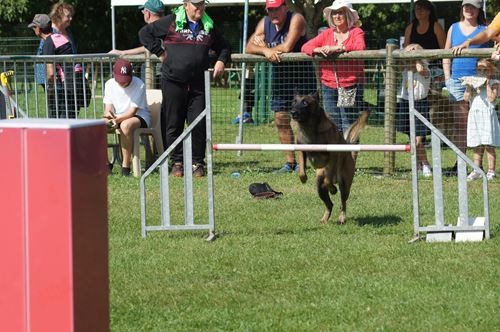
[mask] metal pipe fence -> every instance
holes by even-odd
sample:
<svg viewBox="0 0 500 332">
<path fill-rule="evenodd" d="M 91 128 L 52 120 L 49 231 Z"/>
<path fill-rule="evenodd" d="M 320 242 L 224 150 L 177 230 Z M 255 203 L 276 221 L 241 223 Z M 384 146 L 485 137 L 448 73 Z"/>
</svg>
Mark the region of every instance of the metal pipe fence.
<svg viewBox="0 0 500 332">
<path fill-rule="evenodd" d="M 15 105 L 20 112 L 16 114 L 11 113 L 11 117 L 23 116 L 30 118 L 70 118 L 93 119 L 102 117 L 103 108 L 101 99 L 104 93 L 104 82 L 111 77 L 112 69 L 112 60 L 117 56 L 105 54 L 87 54 L 85 55 L 46 56 L 0 56 L 0 72 L 13 72 L 3 90 L 10 94 L 10 98 L 6 98 L 8 106 Z M 47 78 L 47 67 L 53 68 L 54 74 L 52 78 Z"/>
<path fill-rule="evenodd" d="M 301 53 L 283 54 L 282 61 L 279 65 L 270 64 L 264 57 L 247 54 L 234 54 L 223 78 L 211 81 L 214 143 L 241 143 L 272 144 L 283 143 L 276 129 L 275 111 L 289 110 L 295 89 L 301 93 L 319 92 L 321 106 L 332 116 L 341 130 L 362 111 L 370 109 L 369 127 L 361 137 L 361 144 L 408 144 L 409 110 L 404 110 L 398 95 L 401 89 L 404 62 L 414 59 L 425 59 L 430 63 L 431 81 L 427 98 L 429 119 L 445 136 L 454 141 L 454 109 L 444 85 L 440 63 L 441 59 L 454 57 L 450 50 L 425 50 L 406 53 L 389 43 L 386 49 L 349 52 L 330 59 L 313 58 Z M 104 86 L 105 81 L 112 77 L 112 64 L 116 56 L 108 54 L 89 54 L 64 56 L 0 56 L 0 71 L 5 72 L 13 69 L 14 74 L 10 79 L 11 102 L 21 111 L 16 114 L 34 118 L 52 117 L 73 117 L 91 119 L 102 117 Z M 381 156 L 366 160 L 361 153 L 357 163 L 358 168 L 385 174 L 393 174 L 401 171 L 408 172 L 408 160 L 404 157 L 395 158 L 394 152 L 386 152 Z M 127 57 L 133 62 L 135 73 L 145 81 L 147 88 L 159 88 L 161 76 L 159 59 L 147 55 Z M 322 71 L 331 71 L 334 62 L 341 81 L 347 84 L 356 83 L 358 89 L 355 107 L 340 109 L 336 106 L 337 91 L 328 87 L 336 78 L 321 76 Z M 242 169 L 277 170 L 286 160 L 282 152 L 271 153 L 264 158 L 257 152 L 245 152 Z M 67 81 L 37 82 L 36 67 L 50 65 L 55 67 L 70 68 Z M 492 49 L 466 49 L 461 57 L 485 58 L 490 56 Z M 342 77 L 347 72 L 358 76 L 356 80 Z M 452 155 L 444 166 L 452 166 L 455 161 Z M 290 137 L 284 143 L 294 144 L 294 137 Z M 295 132 L 293 128 L 287 132 L 291 135 Z M 261 160 L 261 165 L 252 161 Z M 245 89 L 240 88 L 244 81 Z M 81 71 L 71 70 L 78 67 Z"/>
</svg>

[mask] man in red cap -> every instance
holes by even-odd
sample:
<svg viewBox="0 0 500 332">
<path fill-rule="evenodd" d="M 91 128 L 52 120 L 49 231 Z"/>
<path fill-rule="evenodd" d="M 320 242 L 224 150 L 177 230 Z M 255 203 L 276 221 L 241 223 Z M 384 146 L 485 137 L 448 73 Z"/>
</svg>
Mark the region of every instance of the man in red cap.
<svg viewBox="0 0 500 332">
<path fill-rule="evenodd" d="M 314 71 L 310 64 L 294 62 L 281 62 L 281 54 L 289 52 L 300 52 L 303 44 L 307 41 L 306 34 L 306 25 L 304 17 L 300 14 L 290 12 L 284 0 L 266 0 L 266 8 L 268 15 L 259 22 L 254 33 L 250 38 L 246 47 L 246 53 L 264 55 L 272 64 L 272 97 L 271 108 L 274 113 L 280 141 L 283 144 L 294 144 L 294 135 L 290 123 L 290 112 L 294 91 L 301 93 L 308 93 L 316 90 L 316 85 L 314 81 Z M 288 173 L 299 170 L 293 152 L 286 152 L 286 163 L 276 173 Z"/>
<path fill-rule="evenodd" d="M 130 176 L 130 171 L 131 157 L 133 149 L 133 138 L 134 130 L 138 128 L 145 128 L 150 127 L 151 122 L 149 109 L 147 105 L 145 85 L 142 80 L 137 77 L 133 76 L 131 63 L 125 59 L 118 59 L 113 68 L 113 72 L 114 78 L 108 80 L 105 84 L 105 92 L 103 100 L 105 107 L 104 117 L 108 119 L 110 127 L 120 130 L 120 142 L 123 156 L 122 165 L 122 176 Z"/>
</svg>

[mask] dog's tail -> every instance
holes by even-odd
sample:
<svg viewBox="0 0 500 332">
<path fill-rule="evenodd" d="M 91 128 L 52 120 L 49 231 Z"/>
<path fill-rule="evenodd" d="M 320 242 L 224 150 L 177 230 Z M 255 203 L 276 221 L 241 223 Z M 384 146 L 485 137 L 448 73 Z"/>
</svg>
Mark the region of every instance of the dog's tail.
<svg viewBox="0 0 500 332">
<path fill-rule="evenodd" d="M 365 127 L 368 121 L 369 114 L 368 110 L 361 113 L 361 114 L 358 118 L 348 129 L 344 134 L 344 137 L 347 143 L 347 144 L 351 144 L 357 141 L 360 135 L 360 134 Z"/>
</svg>

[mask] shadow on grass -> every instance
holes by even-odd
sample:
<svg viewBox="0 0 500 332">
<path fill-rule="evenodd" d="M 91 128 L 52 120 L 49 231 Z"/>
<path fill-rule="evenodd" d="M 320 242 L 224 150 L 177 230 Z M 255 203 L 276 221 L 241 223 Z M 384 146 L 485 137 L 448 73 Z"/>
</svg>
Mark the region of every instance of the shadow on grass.
<svg viewBox="0 0 500 332">
<path fill-rule="evenodd" d="M 373 216 L 361 217 L 355 218 L 355 223 L 359 226 L 366 226 L 368 225 L 376 227 L 390 226 L 394 226 L 399 224 L 402 222 L 402 218 L 398 216 L 392 215 L 388 215 L 390 216 Z"/>
</svg>

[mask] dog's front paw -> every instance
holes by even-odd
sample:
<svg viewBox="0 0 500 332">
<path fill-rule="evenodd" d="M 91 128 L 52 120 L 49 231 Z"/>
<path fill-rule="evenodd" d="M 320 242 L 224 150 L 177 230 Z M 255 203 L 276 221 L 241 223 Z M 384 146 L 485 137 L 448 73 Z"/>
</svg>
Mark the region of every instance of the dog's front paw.
<svg viewBox="0 0 500 332">
<path fill-rule="evenodd" d="M 306 183 L 307 181 L 307 175 L 304 171 L 300 170 L 299 173 L 299 178 L 302 183 Z"/>
<path fill-rule="evenodd" d="M 342 211 L 339 215 L 337 223 L 342 225 L 345 224 L 346 220 L 346 215 L 344 211 Z"/>
<path fill-rule="evenodd" d="M 331 210 L 327 209 L 326 209 L 321 219 L 321 223 L 324 224 L 328 224 L 329 222 L 329 221 L 331 214 Z"/>
</svg>

